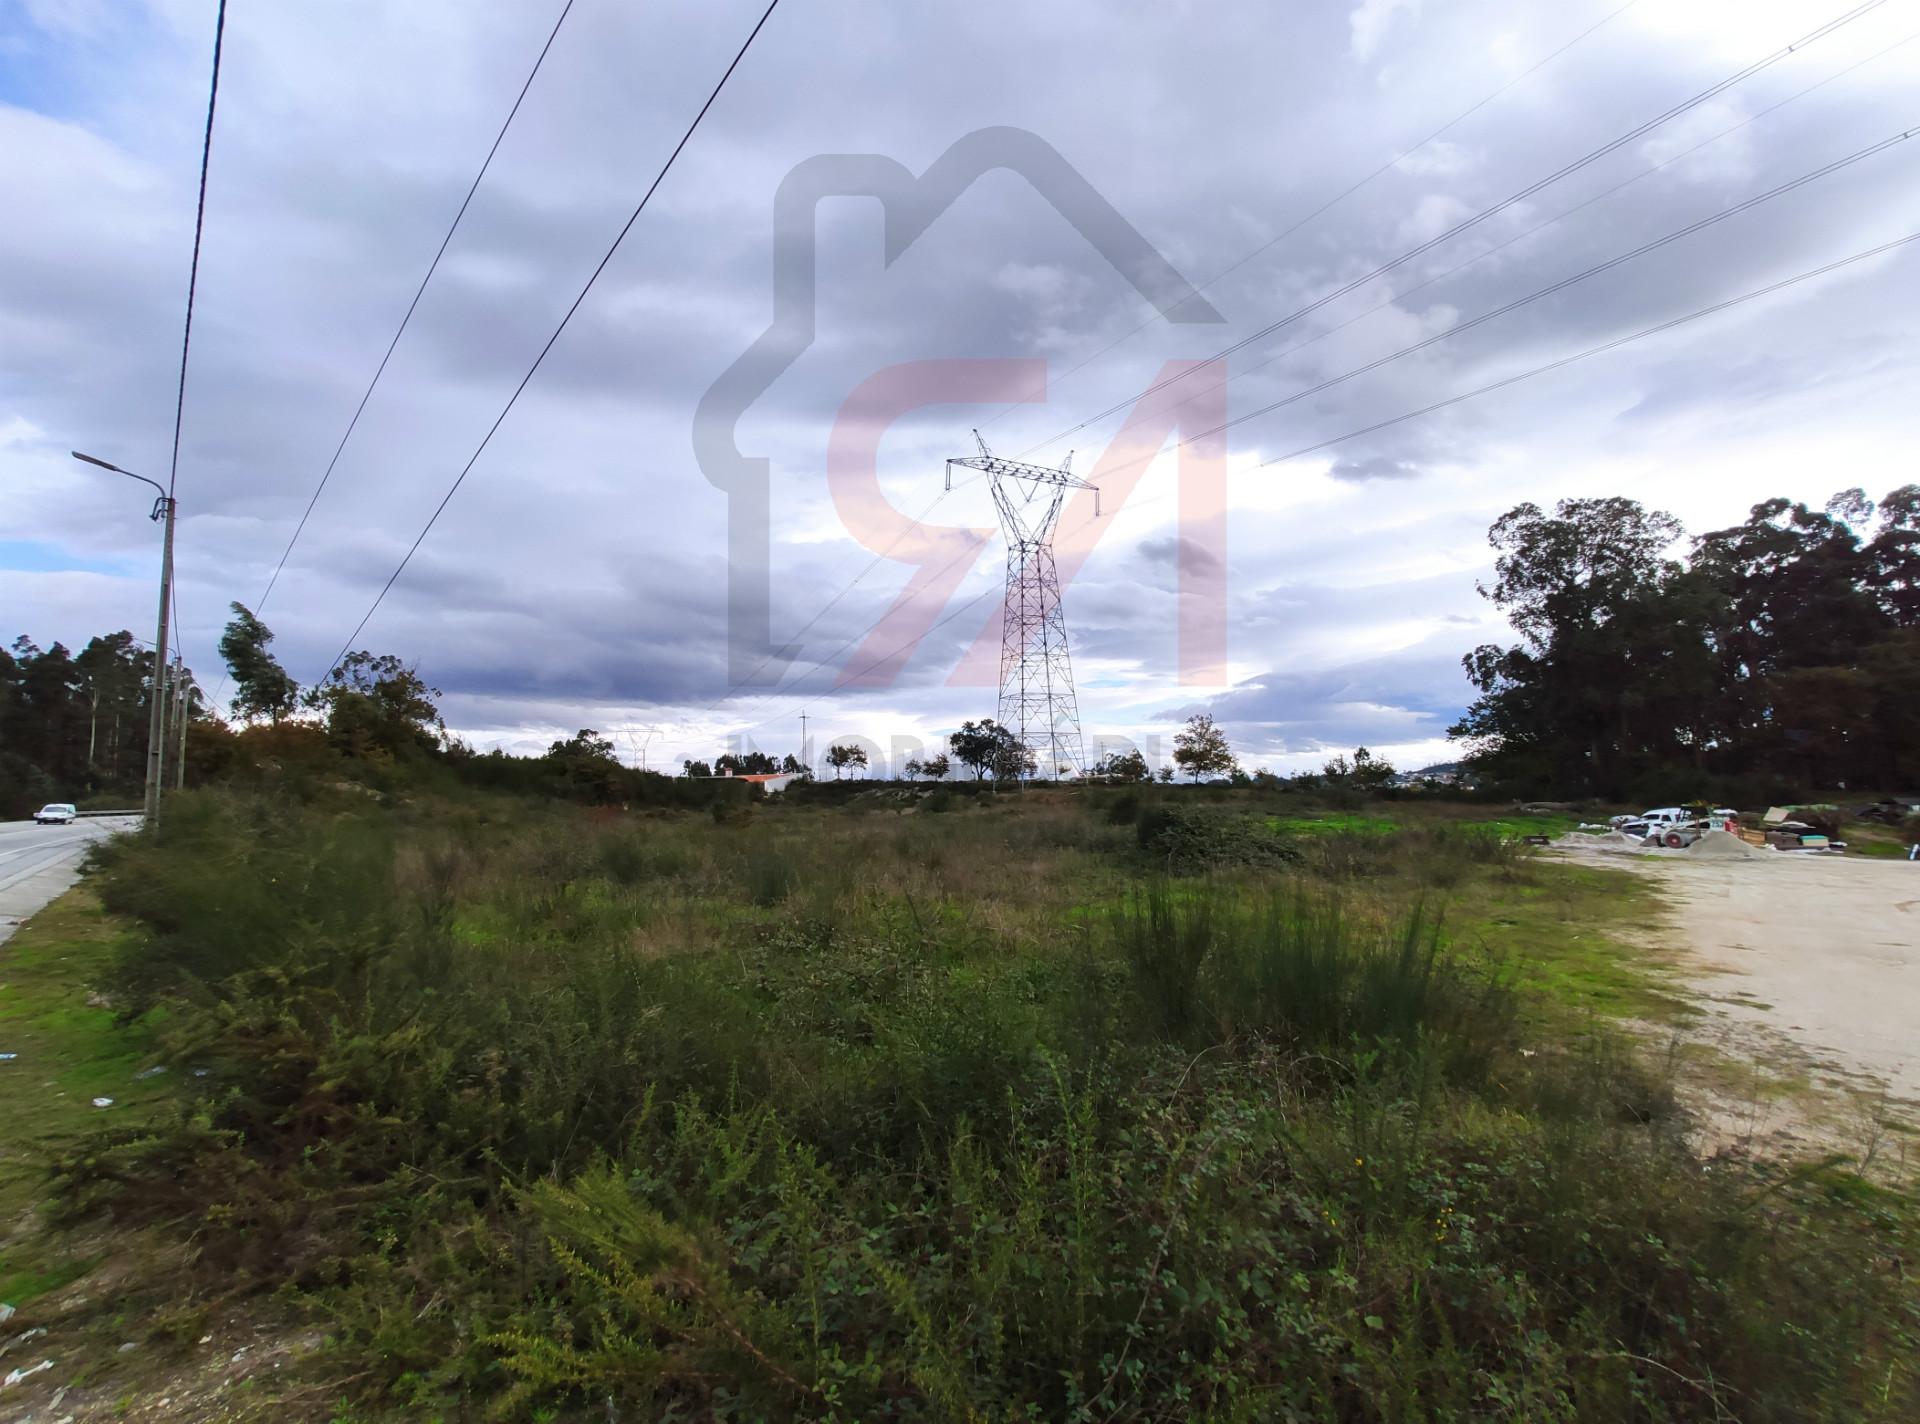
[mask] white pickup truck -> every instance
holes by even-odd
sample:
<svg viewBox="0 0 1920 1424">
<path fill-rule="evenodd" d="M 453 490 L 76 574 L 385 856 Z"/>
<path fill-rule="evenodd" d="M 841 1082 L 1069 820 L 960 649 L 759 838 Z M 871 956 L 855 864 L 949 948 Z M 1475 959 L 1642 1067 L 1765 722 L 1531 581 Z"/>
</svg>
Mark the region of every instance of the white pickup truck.
<svg viewBox="0 0 1920 1424">
<path fill-rule="evenodd" d="M 1638 815 L 1613 818 L 1612 825 L 1623 834 L 1658 842 L 1674 849 L 1684 848 L 1709 829 L 1737 830 L 1738 812 L 1728 808 L 1714 808 L 1702 816 L 1681 806 L 1648 810 Z"/>
</svg>

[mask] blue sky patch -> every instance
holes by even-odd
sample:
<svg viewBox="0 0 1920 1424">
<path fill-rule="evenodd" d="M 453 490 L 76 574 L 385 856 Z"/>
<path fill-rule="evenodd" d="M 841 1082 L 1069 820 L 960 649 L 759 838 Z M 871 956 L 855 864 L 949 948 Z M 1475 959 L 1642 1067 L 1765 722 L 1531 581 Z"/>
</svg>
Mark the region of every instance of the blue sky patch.
<svg viewBox="0 0 1920 1424">
<path fill-rule="evenodd" d="M 26 540 L 0 540 L 0 570 L 40 573 L 61 572 L 87 572 L 119 577 L 133 576 L 139 572 L 136 561 L 125 558 L 90 558 L 76 554 L 57 544 Z"/>
</svg>

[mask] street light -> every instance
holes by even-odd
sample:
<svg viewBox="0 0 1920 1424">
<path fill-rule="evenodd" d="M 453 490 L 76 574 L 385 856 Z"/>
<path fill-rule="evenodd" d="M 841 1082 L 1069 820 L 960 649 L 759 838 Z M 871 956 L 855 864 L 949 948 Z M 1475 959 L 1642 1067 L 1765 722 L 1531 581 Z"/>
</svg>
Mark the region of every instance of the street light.
<svg viewBox="0 0 1920 1424">
<path fill-rule="evenodd" d="M 151 485 L 159 493 L 150 516 L 153 521 L 164 521 L 163 550 L 151 704 L 144 807 L 146 828 L 153 831 L 158 826 L 160 789 L 162 785 L 165 736 L 165 699 L 162 689 L 166 668 L 168 632 L 171 592 L 175 520 L 177 501 L 157 482 L 94 457 L 72 450 L 73 457 L 83 462 Z"/>
</svg>

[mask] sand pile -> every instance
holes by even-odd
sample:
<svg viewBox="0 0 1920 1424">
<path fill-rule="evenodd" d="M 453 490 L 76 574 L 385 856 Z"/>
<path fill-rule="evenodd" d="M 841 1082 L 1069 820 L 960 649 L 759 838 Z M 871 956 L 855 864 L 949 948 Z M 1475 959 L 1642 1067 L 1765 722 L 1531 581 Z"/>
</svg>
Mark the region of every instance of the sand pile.
<svg viewBox="0 0 1920 1424">
<path fill-rule="evenodd" d="M 1768 851 L 1752 845 L 1733 834 L 1722 830 L 1708 830 L 1688 848 L 1688 853 L 1696 857 L 1726 859 L 1765 857 Z"/>
<path fill-rule="evenodd" d="M 1568 843 L 1584 849 L 1607 851 L 1635 851 L 1643 849 L 1643 841 L 1639 838 L 1628 836 L 1615 829 L 1602 832 L 1571 832 L 1567 838 Z"/>
</svg>

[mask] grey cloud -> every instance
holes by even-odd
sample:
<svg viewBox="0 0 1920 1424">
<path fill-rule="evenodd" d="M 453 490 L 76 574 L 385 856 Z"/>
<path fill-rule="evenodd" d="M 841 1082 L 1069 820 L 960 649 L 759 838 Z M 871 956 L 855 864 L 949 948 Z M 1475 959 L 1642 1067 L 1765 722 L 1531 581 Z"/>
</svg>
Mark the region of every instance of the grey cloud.
<svg viewBox="0 0 1920 1424">
<path fill-rule="evenodd" d="M 821 341 L 749 413 L 752 440 L 775 461 L 775 637 L 794 636 L 873 556 L 833 526 L 822 474 L 827 427 L 855 384 L 889 363 L 940 356 L 1047 355 L 1051 400 L 1013 411 L 931 408 L 900 423 L 881 452 L 890 495 L 915 514 L 939 493 L 939 459 L 982 423 L 997 450 L 1022 451 L 1154 382 L 1166 358 L 1203 356 L 1390 258 L 1420 203 L 1474 211 L 1794 36 L 1764 15 L 1715 32 L 1630 10 L 1416 156 L 1256 258 L 1233 264 L 1577 29 L 1559 7 L 1364 5 L 1210 10 L 989 4 L 967 11 L 885 6 L 779 13 L 580 316 L 361 641 L 415 659 L 449 694 L 450 714 L 514 740 L 639 712 L 689 725 L 786 715 L 785 698 L 729 697 L 724 659 L 725 505 L 692 464 L 693 402 L 769 320 L 771 194 L 782 173 L 813 153 L 887 152 L 916 172 L 971 128 L 1021 124 L 1053 144 L 1183 271 L 1199 279 L 1232 327 L 1179 332 L 1161 322 L 1016 179 L 987 178 L 891 267 L 871 204 L 829 203 L 821 220 Z M 1239 466 L 1359 428 L 1912 229 L 1920 215 L 1910 143 L 1746 216 L 1230 432 L 1229 651 L 1236 668 L 1277 668 L 1218 699 L 1261 752 L 1434 736 L 1467 695 L 1456 660 L 1496 619 L 1473 592 L 1489 520 L 1519 499 L 1628 488 L 1712 528 L 1769 492 L 1825 498 L 1820 453 L 1842 439 L 1870 489 L 1906 478 L 1902 404 L 1917 358 L 1901 317 L 1920 300 L 1920 256 L 1912 253 L 1257 474 Z M 182 613 L 191 658 L 207 667 L 226 601 L 256 597 L 551 18 L 484 6 L 245 7 L 231 17 L 182 463 Z M 26 58 L 0 81 L 0 181 L 20 209 L 0 233 L 0 432 L 7 479 L 0 538 L 46 540 L 95 557 L 150 558 L 153 538 L 138 499 L 68 467 L 75 446 L 149 472 L 165 466 L 205 76 L 207 15 L 154 2 L 101 8 L 84 36 L 16 12 L 0 28 Z M 267 610 L 292 665 L 312 671 L 334 652 L 471 451 L 754 12 L 733 4 L 577 7 Z M 1636 146 L 1231 358 L 1228 416 L 1287 396 L 1901 129 L 1920 64 L 1897 52 L 1549 228 L 1444 277 L 1462 259 L 1596 194 L 1674 148 Z M 1178 540 L 1170 500 L 1160 520 L 1105 537 L 1067 594 L 1086 723 L 1153 722 L 1191 699 L 1172 685 Z M 947 686 L 985 606 L 932 632 L 890 689 L 835 691 L 837 667 L 888 605 L 908 570 L 885 560 L 810 629 L 794 692 L 838 716 L 948 723 L 992 709 L 992 690 Z M 10 617 L 45 642 L 150 621 L 143 580 L 1 573 Z M 1899 38 L 1901 18 L 1876 12 L 1739 89 L 1701 137 Z M 1039 450 L 1090 469 L 1118 413 Z M 995 543 L 961 596 L 998 580 Z"/>
<path fill-rule="evenodd" d="M 1337 459 L 1329 471 L 1329 476 L 1336 480 L 1355 483 L 1362 483 L 1375 480 L 1399 480 L 1416 478 L 1423 472 L 1412 462 L 1381 456 L 1372 456 L 1355 459 Z"/>
</svg>

